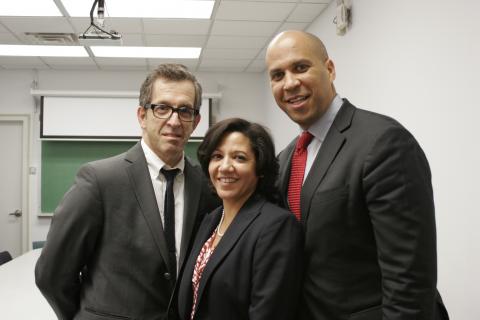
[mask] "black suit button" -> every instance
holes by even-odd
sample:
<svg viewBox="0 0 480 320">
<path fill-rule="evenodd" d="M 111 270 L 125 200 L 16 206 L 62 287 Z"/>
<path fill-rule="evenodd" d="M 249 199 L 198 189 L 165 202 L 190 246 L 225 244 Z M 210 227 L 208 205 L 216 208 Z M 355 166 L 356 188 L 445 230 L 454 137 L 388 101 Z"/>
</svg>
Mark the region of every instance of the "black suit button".
<svg viewBox="0 0 480 320">
<path fill-rule="evenodd" d="M 164 274 L 164 278 L 167 280 L 170 280 L 171 278 L 171 274 L 169 272 L 165 272 Z"/>
</svg>

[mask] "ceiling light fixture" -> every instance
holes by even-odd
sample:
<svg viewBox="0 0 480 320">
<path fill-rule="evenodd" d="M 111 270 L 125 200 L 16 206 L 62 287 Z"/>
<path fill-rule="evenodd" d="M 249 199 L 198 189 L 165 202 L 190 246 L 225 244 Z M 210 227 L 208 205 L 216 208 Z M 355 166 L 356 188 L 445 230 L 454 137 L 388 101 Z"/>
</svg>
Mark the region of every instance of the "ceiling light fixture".
<svg viewBox="0 0 480 320">
<path fill-rule="evenodd" d="M 111 17 L 140 18 L 181 18 L 204 19 L 210 19 L 214 5 L 214 1 L 204 0 L 136 0 L 134 1 L 110 1 L 106 7 L 105 16 Z M 88 1 L 70 0 L 62 0 L 63 5 L 71 17 L 84 17 L 88 16 L 89 9 L 90 5 Z"/>
<path fill-rule="evenodd" d="M 63 16 L 53 0 L 20 0 L 10 1 L 2 0 L 0 3 L 0 16 Z"/>
<path fill-rule="evenodd" d="M 105 46 L 91 46 L 90 49 L 96 57 L 107 57 L 130 58 L 161 58 L 184 59 L 198 59 L 201 52 L 201 48 L 193 47 L 131 47 L 123 46 L 119 47 Z"/>
<path fill-rule="evenodd" d="M 0 56 L 22 56 L 45 57 L 87 57 L 89 56 L 87 52 L 83 46 L 57 46 L 35 45 L 6 45 L 0 44 Z"/>
</svg>

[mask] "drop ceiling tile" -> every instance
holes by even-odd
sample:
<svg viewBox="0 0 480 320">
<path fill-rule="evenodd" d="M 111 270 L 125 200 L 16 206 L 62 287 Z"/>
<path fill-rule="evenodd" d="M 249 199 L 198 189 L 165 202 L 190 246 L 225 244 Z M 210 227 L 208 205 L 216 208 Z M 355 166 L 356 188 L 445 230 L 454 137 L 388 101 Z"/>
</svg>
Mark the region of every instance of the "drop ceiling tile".
<svg viewBox="0 0 480 320">
<path fill-rule="evenodd" d="M 327 5 L 333 1 L 331 0 L 301 0 L 301 2 L 306 3 L 320 3 L 327 4 Z"/>
<path fill-rule="evenodd" d="M 250 64 L 246 70 L 246 71 L 251 72 L 264 72 L 266 69 L 265 61 L 263 60 L 258 59 L 256 60 L 255 60 Z"/>
<path fill-rule="evenodd" d="M 159 34 L 178 35 L 176 34 L 185 35 L 207 35 L 211 22 L 210 20 L 200 19 L 143 19 L 144 29 L 145 34 Z"/>
<path fill-rule="evenodd" d="M 75 31 L 72 27 L 68 22 L 67 18 L 61 17 L 3 17 L 2 21 L 4 25 L 18 35 L 22 34 L 26 32 L 45 32 L 68 33 L 72 33 Z"/>
<path fill-rule="evenodd" d="M 153 70 L 155 68 L 160 64 L 167 63 L 177 63 L 185 65 L 185 66 L 191 70 L 195 69 L 198 63 L 198 59 L 148 59 L 148 62 L 149 70 Z"/>
<path fill-rule="evenodd" d="M 5 28 L 2 24 L 2 19 L 0 16 L 0 33 L 8 33 L 9 31 L 9 30 Z"/>
<path fill-rule="evenodd" d="M 155 46 L 184 47 L 203 47 L 206 41 L 207 37 L 203 35 L 169 35 L 147 34 L 145 36 L 146 46 Z"/>
<path fill-rule="evenodd" d="M 234 72 L 239 73 L 244 72 L 245 68 L 244 67 L 232 66 L 221 66 L 223 67 L 215 66 L 199 66 L 198 71 L 203 72 L 215 72 L 222 73 L 227 72 L 231 73 Z"/>
<path fill-rule="evenodd" d="M 7 69 L 50 69 L 40 58 L 36 57 L 18 57 L 4 56 L 0 56 L 0 66 L 1 66 Z"/>
<path fill-rule="evenodd" d="M 229 1 L 238 2 L 271 2 L 298 2 L 295 0 L 222 0 L 222 2 L 231 2 Z"/>
<path fill-rule="evenodd" d="M 289 16 L 287 20 L 289 22 L 305 22 L 309 23 L 313 21 L 327 6 L 327 4 L 318 4 L 306 3 L 302 3 L 297 5 L 297 6 L 292 12 Z"/>
<path fill-rule="evenodd" d="M 107 31 L 113 30 L 121 34 L 128 33 L 133 34 L 138 33 L 138 34 L 142 33 L 142 18 L 105 18 L 105 25 L 104 29 Z M 82 32 L 88 28 L 90 24 L 90 18 L 84 17 L 74 17 L 76 18 L 71 18 L 71 22 L 78 33 Z"/>
<path fill-rule="evenodd" d="M 20 44 L 20 43 L 15 36 L 10 33 L 0 33 L 0 43 L 3 44 Z"/>
<path fill-rule="evenodd" d="M 146 59 L 142 58 L 105 58 L 95 57 L 95 60 L 100 67 L 115 66 L 123 66 L 142 67 L 146 67 Z"/>
<path fill-rule="evenodd" d="M 53 69 L 70 69 L 68 68 L 77 69 L 87 68 L 90 69 L 97 69 L 95 62 L 90 58 L 77 58 L 63 57 L 59 58 L 47 57 L 43 57 L 42 60 Z"/>
<path fill-rule="evenodd" d="M 90 18 L 84 17 L 73 17 L 75 18 L 70 18 L 71 23 L 76 33 L 82 33 L 88 29 L 90 25 Z M 107 28 L 108 30 L 108 25 Z"/>
<path fill-rule="evenodd" d="M 232 21 L 216 20 L 213 24 L 211 32 L 212 35 L 229 35 L 252 36 L 271 36 L 276 30 L 279 26 L 280 22 L 249 21 Z"/>
<path fill-rule="evenodd" d="M 215 18 L 221 20 L 243 20 L 266 21 L 283 21 L 295 7 L 295 3 L 266 2 L 230 1 L 226 2 L 224 1 L 220 3 Z"/>
<path fill-rule="evenodd" d="M 121 44 L 123 46 L 146 46 L 146 45 L 142 36 L 142 34 L 132 34 L 124 33 L 123 35 L 122 33 Z M 116 40 L 103 40 L 109 42 L 118 41 Z"/>
<path fill-rule="evenodd" d="M 305 29 L 309 24 L 310 23 L 302 22 L 286 22 L 282 24 L 278 30 L 278 33 L 289 30 L 305 30 Z"/>
<path fill-rule="evenodd" d="M 259 53 L 256 59 L 264 59 L 266 54 L 266 47 L 267 49 L 268 43 L 267 46 L 264 47 Z"/>
<path fill-rule="evenodd" d="M 200 66 L 201 67 L 240 67 L 244 68 L 247 67 L 251 60 L 249 59 L 242 59 L 244 60 L 236 59 L 202 59 Z"/>
<path fill-rule="evenodd" d="M 210 36 L 209 40 L 208 40 L 206 48 L 210 49 L 211 48 L 221 48 L 230 49 L 234 48 L 253 49 L 260 49 L 264 47 L 266 43 L 271 37 L 246 37 L 224 36 Z"/>
<path fill-rule="evenodd" d="M 104 65 L 100 66 L 101 71 L 102 70 L 109 71 L 140 71 L 145 72 L 148 70 L 148 66 L 147 65 L 141 66 L 129 65 L 123 64 L 117 65 L 113 64 L 111 65 Z"/>
<path fill-rule="evenodd" d="M 202 53 L 202 59 L 226 59 L 224 58 L 233 59 L 253 59 L 258 54 L 259 50 L 257 49 L 205 49 Z"/>
</svg>

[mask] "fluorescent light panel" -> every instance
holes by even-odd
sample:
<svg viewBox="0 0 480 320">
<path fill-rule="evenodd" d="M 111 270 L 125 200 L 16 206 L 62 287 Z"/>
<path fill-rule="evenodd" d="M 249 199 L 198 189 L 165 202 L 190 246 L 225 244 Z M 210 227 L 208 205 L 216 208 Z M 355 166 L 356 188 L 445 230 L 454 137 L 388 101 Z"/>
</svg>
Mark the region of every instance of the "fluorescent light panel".
<svg viewBox="0 0 480 320">
<path fill-rule="evenodd" d="M 200 56 L 201 48 L 193 47 L 123 47 L 101 46 L 91 46 L 90 48 L 96 57 L 106 57 L 129 58 L 165 58 L 188 59 L 196 59 Z"/>
<path fill-rule="evenodd" d="M 214 1 L 200 0 L 139 0 L 131 1 L 105 0 L 105 17 L 126 17 L 149 18 L 175 18 L 210 19 L 213 10 Z M 71 17 L 88 17 L 90 12 L 93 1 L 67 0 L 62 0 L 63 5 Z M 96 16 L 96 7 L 94 16 Z"/>
<path fill-rule="evenodd" d="M 89 56 L 83 46 L 56 46 L 34 45 L 0 45 L 0 56 L 23 56 L 46 57 L 87 57 Z"/>
<path fill-rule="evenodd" d="M 53 0 L 0 0 L 0 16 L 63 16 Z"/>
</svg>

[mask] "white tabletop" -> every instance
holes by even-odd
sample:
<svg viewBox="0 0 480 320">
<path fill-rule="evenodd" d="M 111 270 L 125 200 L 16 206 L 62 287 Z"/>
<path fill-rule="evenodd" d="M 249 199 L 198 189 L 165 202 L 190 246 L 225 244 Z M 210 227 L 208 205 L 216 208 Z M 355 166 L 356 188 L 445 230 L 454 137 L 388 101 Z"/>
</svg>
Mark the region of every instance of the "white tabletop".
<svg viewBox="0 0 480 320">
<path fill-rule="evenodd" d="M 40 254 L 41 249 L 37 249 L 28 252 L 0 266 L 0 313 L 2 319 L 17 320 L 53 320 L 57 319 L 55 314 L 36 286 L 34 279 L 34 270 L 35 264 Z"/>
</svg>

